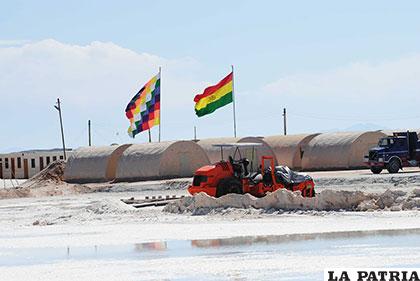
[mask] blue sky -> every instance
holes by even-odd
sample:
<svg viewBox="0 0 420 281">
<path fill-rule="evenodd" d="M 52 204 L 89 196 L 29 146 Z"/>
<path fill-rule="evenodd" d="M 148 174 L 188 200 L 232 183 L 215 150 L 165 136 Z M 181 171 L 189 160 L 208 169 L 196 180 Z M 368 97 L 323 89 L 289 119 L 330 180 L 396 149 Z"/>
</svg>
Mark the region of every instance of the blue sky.
<svg viewBox="0 0 420 281">
<path fill-rule="evenodd" d="M 290 133 L 343 130 L 357 126 L 391 128 L 417 128 L 420 120 L 419 105 L 420 75 L 420 2 L 415 1 L 262 1 L 17 1 L 0 1 L 0 93 L 2 108 L 0 115 L 3 133 L 0 137 L 0 152 L 31 148 L 48 148 L 60 146 L 57 114 L 52 106 L 57 96 L 62 97 L 65 128 L 68 146 L 77 147 L 87 144 L 86 129 L 87 119 L 92 119 L 94 145 L 133 142 L 126 134 L 128 123 L 124 115 L 125 105 L 140 87 L 162 66 L 162 136 L 165 140 L 193 138 L 193 127 L 197 125 L 198 137 L 232 136 L 231 106 L 221 109 L 212 115 L 198 119 L 194 114 L 192 98 L 206 86 L 216 82 L 229 72 L 231 63 L 235 65 L 235 76 L 239 135 L 271 135 L 282 133 L 281 109 L 286 106 L 290 112 L 288 127 Z M 146 133 L 136 138 L 134 142 L 147 141 Z"/>
</svg>

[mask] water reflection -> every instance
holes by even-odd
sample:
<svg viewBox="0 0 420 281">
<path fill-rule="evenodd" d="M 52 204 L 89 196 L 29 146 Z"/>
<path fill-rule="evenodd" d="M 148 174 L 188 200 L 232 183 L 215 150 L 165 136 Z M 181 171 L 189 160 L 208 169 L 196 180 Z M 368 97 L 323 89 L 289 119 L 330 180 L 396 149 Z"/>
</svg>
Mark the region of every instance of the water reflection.
<svg viewBox="0 0 420 281">
<path fill-rule="evenodd" d="M 271 235 L 265 236 L 251 236 L 233 237 L 217 239 L 207 239 L 191 240 L 191 246 L 194 247 L 204 248 L 230 246 L 240 246 L 256 244 L 272 244 L 287 243 L 299 241 L 318 240 L 348 239 L 376 236 L 392 236 L 411 235 L 416 234 L 420 235 L 420 229 L 404 229 L 400 230 L 383 230 L 361 231 L 339 232 L 316 233 L 302 234 Z"/>
<path fill-rule="evenodd" d="M 148 243 L 143 243 L 135 244 L 135 250 L 140 252 L 145 251 L 163 251 L 167 250 L 167 242 L 146 242 Z"/>
<path fill-rule="evenodd" d="M 404 230 L 380 230 L 306 234 L 259 236 L 232 237 L 217 239 L 175 240 L 130 244 L 93 246 L 83 247 L 72 247 L 68 246 L 55 248 L 42 247 L 36 248 L 0 248 L 0 267 L 5 266 L 45 264 L 53 263 L 65 260 L 140 260 L 161 259 L 177 257 L 212 256 L 221 256 L 236 255 L 241 253 L 258 252 L 267 254 L 274 253 L 285 253 L 304 254 L 307 250 L 334 252 L 338 249 L 364 247 L 364 248 L 385 247 L 411 248 L 415 245 L 420 245 L 420 229 L 406 229 Z"/>
</svg>

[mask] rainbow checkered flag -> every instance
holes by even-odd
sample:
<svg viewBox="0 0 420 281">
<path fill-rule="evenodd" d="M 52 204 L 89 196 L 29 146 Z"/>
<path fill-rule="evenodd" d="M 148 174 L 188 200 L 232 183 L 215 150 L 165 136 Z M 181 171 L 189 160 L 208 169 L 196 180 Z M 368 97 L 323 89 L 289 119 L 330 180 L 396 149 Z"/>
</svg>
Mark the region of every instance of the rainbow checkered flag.
<svg viewBox="0 0 420 281">
<path fill-rule="evenodd" d="M 160 124 L 160 73 L 159 73 L 146 83 L 140 90 L 131 100 L 127 106 L 125 112 L 127 117 L 130 121 L 130 125 L 128 129 L 128 133 L 130 137 L 134 138 L 138 134 L 143 131 L 148 130 L 152 127 Z"/>
</svg>

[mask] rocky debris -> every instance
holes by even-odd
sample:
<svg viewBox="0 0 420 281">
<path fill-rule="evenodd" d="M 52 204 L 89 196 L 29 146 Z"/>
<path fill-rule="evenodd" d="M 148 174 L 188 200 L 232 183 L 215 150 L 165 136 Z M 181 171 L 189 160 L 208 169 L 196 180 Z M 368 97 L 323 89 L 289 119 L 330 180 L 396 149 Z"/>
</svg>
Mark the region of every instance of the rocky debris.
<svg viewBox="0 0 420 281">
<path fill-rule="evenodd" d="M 0 190 L 0 198 L 9 198 L 32 197 L 52 196 L 70 194 L 74 194 L 92 192 L 92 188 L 85 185 L 67 184 L 69 183 L 64 182 L 64 177 L 65 161 L 59 160 L 51 163 L 46 168 L 35 175 L 34 176 L 17 187 Z"/>
<path fill-rule="evenodd" d="M 191 180 L 166 180 L 162 185 L 164 190 L 184 190 L 191 184 Z"/>
<path fill-rule="evenodd" d="M 88 213 L 98 215 L 111 214 L 115 214 L 117 215 L 127 213 L 134 213 L 138 212 L 138 210 L 133 208 L 130 206 L 120 201 L 117 201 L 105 199 L 106 200 L 95 201 L 88 205 L 85 210 Z"/>
<path fill-rule="evenodd" d="M 64 171 L 66 163 L 66 162 L 62 160 L 58 160 L 51 163 L 44 169 L 38 173 L 36 174 L 31 178 L 20 186 L 21 187 L 30 187 L 30 186 L 48 183 L 49 184 L 53 183 L 55 184 L 59 184 L 64 182 Z"/>
<path fill-rule="evenodd" d="M 342 187 L 349 187 L 359 185 L 364 185 L 387 186 L 402 187 L 413 186 L 420 186 L 420 175 L 409 175 L 400 174 L 400 175 L 391 177 L 374 175 L 354 177 L 337 177 L 329 178 L 331 177 L 319 178 L 316 179 L 316 187 L 329 187 L 333 186 Z"/>
<path fill-rule="evenodd" d="M 366 200 L 361 202 L 358 206 L 358 210 L 361 211 L 373 211 L 379 209 L 379 208 L 376 203 L 374 199 L 370 199 L 372 200 Z"/>
<path fill-rule="evenodd" d="M 46 220 L 36 220 L 31 224 L 35 226 L 40 226 L 53 225 L 53 223 Z"/>
<path fill-rule="evenodd" d="M 358 191 L 326 190 L 319 193 L 313 198 L 306 198 L 301 196 L 300 192 L 292 192 L 285 189 L 280 189 L 261 198 L 256 198 L 249 194 L 230 194 L 217 198 L 211 197 L 204 193 L 200 193 L 191 197 L 186 197 L 176 201 L 172 202 L 165 206 L 164 211 L 172 213 L 191 213 L 195 215 L 200 215 L 209 213 L 216 209 L 236 208 L 243 209 L 253 208 L 273 211 L 274 210 L 302 210 L 306 211 L 310 210 L 321 211 L 364 211 L 385 210 L 396 211 L 414 209 L 420 209 L 420 193 L 417 188 L 408 193 L 400 190 L 396 191 L 388 190 L 381 194 L 369 193 Z"/>
</svg>

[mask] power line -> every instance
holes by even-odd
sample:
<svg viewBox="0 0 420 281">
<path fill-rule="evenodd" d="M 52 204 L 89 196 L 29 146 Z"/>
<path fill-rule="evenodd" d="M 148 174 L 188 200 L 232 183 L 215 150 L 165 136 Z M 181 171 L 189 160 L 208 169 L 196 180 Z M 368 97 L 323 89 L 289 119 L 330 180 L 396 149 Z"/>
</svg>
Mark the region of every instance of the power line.
<svg viewBox="0 0 420 281">
<path fill-rule="evenodd" d="M 390 115 L 379 117 L 380 116 L 375 117 L 345 116 L 322 116 L 310 114 L 297 114 L 289 111 L 288 114 L 296 117 L 310 119 L 328 120 L 333 121 L 376 121 L 374 120 L 381 121 L 386 121 L 403 120 L 416 119 L 420 119 L 420 115 L 415 116 L 397 117 L 393 116 L 391 117 Z"/>
</svg>

